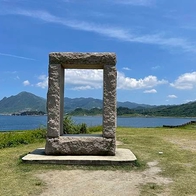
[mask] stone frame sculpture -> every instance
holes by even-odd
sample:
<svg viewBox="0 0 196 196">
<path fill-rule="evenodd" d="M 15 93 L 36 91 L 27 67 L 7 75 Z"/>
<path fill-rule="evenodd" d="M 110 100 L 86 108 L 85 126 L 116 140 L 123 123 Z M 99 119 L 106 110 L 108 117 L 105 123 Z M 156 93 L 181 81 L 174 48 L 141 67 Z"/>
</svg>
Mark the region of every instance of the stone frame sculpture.
<svg viewBox="0 0 196 196">
<path fill-rule="evenodd" d="M 46 144 L 45 149 L 45 153 L 49 155 L 115 155 L 116 149 L 116 138 L 115 134 L 116 130 L 116 79 L 117 75 L 116 68 L 116 57 L 115 53 L 85 53 L 58 52 L 54 53 L 49 53 L 49 84 L 47 98 L 47 109 L 48 115 Z M 103 69 L 103 133 L 100 135 L 95 135 L 91 134 L 87 135 L 79 135 L 63 134 L 63 126 L 64 104 L 64 69 Z"/>
</svg>

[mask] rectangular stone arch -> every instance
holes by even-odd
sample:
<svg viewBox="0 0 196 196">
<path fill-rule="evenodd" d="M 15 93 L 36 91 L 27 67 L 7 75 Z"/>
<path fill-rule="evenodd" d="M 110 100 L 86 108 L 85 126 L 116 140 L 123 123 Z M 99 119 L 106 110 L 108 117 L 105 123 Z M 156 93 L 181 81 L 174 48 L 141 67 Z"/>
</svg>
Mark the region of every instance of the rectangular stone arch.
<svg viewBox="0 0 196 196">
<path fill-rule="evenodd" d="M 48 114 L 47 131 L 47 135 L 45 153 L 48 154 L 73 154 L 106 155 L 115 155 L 115 142 L 116 120 L 116 80 L 117 76 L 116 67 L 116 57 L 115 53 L 82 53 L 60 52 L 49 53 L 49 84 L 47 98 L 47 108 Z M 64 104 L 64 69 L 103 69 L 103 133 L 100 135 L 89 135 L 91 136 L 83 135 L 78 136 L 74 135 L 68 135 L 70 134 L 63 135 L 63 126 Z"/>
</svg>

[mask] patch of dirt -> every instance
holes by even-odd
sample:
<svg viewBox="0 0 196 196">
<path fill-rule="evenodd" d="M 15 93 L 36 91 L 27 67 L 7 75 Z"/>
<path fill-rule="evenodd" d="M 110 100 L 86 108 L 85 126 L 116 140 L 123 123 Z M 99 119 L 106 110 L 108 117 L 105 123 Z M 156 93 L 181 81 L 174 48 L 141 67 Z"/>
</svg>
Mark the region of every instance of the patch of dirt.
<svg viewBox="0 0 196 196">
<path fill-rule="evenodd" d="M 148 163 L 149 168 L 144 171 L 140 172 L 132 171 L 126 172 L 128 171 L 106 171 L 98 170 L 100 171 L 78 170 L 68 170 L 62 171 L 56 170 L 43 173 L 36 175 L 46 183 L 46 188 L 41 196 L 55 195 L 62 196 L 68 195 L 69 196 L 100 196 L 104 195 L 111 196 L 129 196 L 131 195 L 136 196 L 140 196 L 140 185 L 151 183 L 155 183 L 159 185 L 166 185 L 172 182 L 170 179 L 162 177 L 158 174 L 162 170 L 157 166 L 158 162 L 157 161 Z M 165 190 L 164 193 L 158 196 L 166 196 Z"/>
<path fill-rule="evenodd" d="M 196 142 L 195 140 L 185 139 L 170 138 L 166 138 L 166 140 L 172 143 L 177 145 L 181 148 L 187 150 L 189 150 L 193 152 L 196 152 Z"/>
</svg>

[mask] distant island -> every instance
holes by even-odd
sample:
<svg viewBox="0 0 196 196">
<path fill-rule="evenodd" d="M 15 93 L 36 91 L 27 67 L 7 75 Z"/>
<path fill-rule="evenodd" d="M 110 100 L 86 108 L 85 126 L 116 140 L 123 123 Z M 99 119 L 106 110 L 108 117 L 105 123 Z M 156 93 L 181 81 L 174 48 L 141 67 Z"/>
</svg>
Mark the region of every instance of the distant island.
<svg viewBox="0 0 196 196">
<path fill-rule="evenodd" d="M 139 107 L 131 109 L 126 107 L 118 107 L 117 110 L 117 116 L 130 117 L 196 117 L 196 102 L 192 102 L 194 103 L 189 103 L 180 105 L 172 106 L 158 106 L 151 108 L 145 108 Z M 68 113 L 69 115 L 76 116 L 91 116 L 102 115 L 102 109 L 100 108 L 93 108 L 89 110 L 81 108 L 78 108 L 73 111 Z"/>
<path fill-rule="evenodd" d="M 42 111 L 22 111 L 24 112 L 18 112 L 10 114 L 13 116 L 39 116 L 46 115 L 46 113 Z"/>
</svg>

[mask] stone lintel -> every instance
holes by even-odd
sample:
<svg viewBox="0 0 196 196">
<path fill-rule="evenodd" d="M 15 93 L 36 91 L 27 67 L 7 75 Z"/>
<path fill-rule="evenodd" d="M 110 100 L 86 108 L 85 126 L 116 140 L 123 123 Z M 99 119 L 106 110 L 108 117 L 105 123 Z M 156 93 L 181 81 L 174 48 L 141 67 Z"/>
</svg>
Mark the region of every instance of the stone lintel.
<svg viewBox="0 0 196 196">
<path fill-rule="evenodd" d="M 49 155 L 115 155 L 116 148 L 116 144 L 115 139 L 109 138 L 97 137 L 93 137 L 83 136 L 81 137 L 61 136 L 58 138 L 47 138 L 46 141 L 45 153 Z"/>
<path fill-rule="evenodd" d="M 68 68 L 87 69 L 103 69 L 103 66 L 106 65 L 115 65 L 116 63 L 116 57 L 115 53 L 111 53 L 107 52 L 99 53 L 93 52 L 85 53 L 77 52 L 79 53 L 65 52 L 53 52 L 49 54 L 49 63 L 52 64 L 61 64 L 64 68 Z"/>
<path fill-rule="evenodd" d="M 103 71 L 104 66 L 100 64 L 89 64 L 91 65 L 87 64 L 62 64 L 62 67 L 65 69 L 102 69 Z"/>
</svg>

